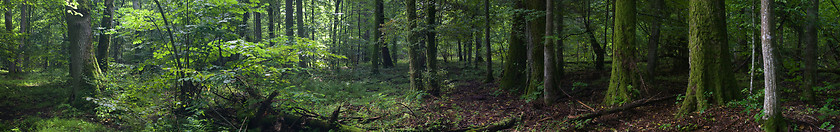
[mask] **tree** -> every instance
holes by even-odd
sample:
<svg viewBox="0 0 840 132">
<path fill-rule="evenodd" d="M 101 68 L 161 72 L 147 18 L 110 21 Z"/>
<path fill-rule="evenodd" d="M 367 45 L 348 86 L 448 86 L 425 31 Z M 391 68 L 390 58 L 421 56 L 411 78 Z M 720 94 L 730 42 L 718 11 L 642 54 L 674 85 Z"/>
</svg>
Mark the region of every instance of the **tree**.
<svg viewBox="0 0 840 132">
<path fill-rule="evenodd" d="M 604 56 L 606 53 L 605 46 L 602 46 L 595 36 L 595 29 L 593 29 L 592 24 L 593 23 L 591 18 L 590 17 L 591 11 L 593 10 L 590 3 L 588 3 L 592 1 L 586 1 L 586 8 L 583 12 L 584 12 L 583 21 L 584 27 L 588 36 L 589 43 L 591 48 L 595 54 L 595 69 L 599 71 L 603 70 L 604 68 Z M 604 34 L 605 38 L 604 43 L 607 43 L 606 37 Z M 606 27 L 605 29 L 605 33 L 606 35 Z"/>
<path fill-rule="evenodd" d="M 527 41 L 530 48 L 529 52 L 530 56 L 528 59 L 530 66 L 530 70 L 531 70 L 527 87 L 524 91 L 527 93 L 537 92 L 537 88 L 543 80 L 544 75 L 544 59 L 543 55 L 544 45 L 543 43 L 544 39 L 546 26 L 545 22 L 545 16 L 541 15 L 532 19 L 527 19 L 527 26 L 526 31 L 528 36 Z M 530 10 L 539 11 L 545 11 L 545 1 L 541 0 L 526 0 L 525 7 Z"/>
<path fill-rule="evenodd" d="M 689 5 L 689 54 L 690 66 L 689 81 L 685 96 L 685 100 L 682 103 L 678 112 L 680 116 L 696 111 L 703 111 L 708 105 L 708 100 L 713 98 L 716 104 L 721 105 L 735 98 L 738 92 L 735 86 L 733 71 L 731 69 L 731 62 L 727 37 L 724 1 L 691 0 Z"/>
<path fill-rule="evenodd" d="M 99 41 L 97 48 L 96 56 L 98 61 L 98 64 L 103 72 L 107 72 L 109 68 L 108 63 L 107 65 L 108 60 L 108 56 L 111 40 L 111 36 L 108 32 L 113 29 L 112 25 L 114 8 L 114 0 L 104 0 L 105 9 L 103 15 L 104 15 L 101 19 L 100 23 L 100 27 L 104 29 L 100 32 Z"/>
<path fill-rule="evenodd" d="M 604 103 L 610 105 L 628 103 L 632 100 L 633 96 L 634 87 L 639 87 L 637 80 L 638 74 L 636 71 L 635 44 L 635 35 L 636 14 L 635 7 L 636 3 L 635 0 L 615 0 L 616 9 L 615 26 L 616 30 L 614 38 L 613 58 L 611 74 L 608 90 L 604 98 Z"/>
<path fill-rule="evenodd" d="M 381 51 L 381 59 L 382 57 L 381 64 L 385 67 L 392 67 L 394 66 L 394 62 L 393 62 L 390 54 L 391 54 L 388 48 L 388 44 L 384 42 L 386 41 L 385 40 L 382 35 L 382 29 L 380 29 L 384 27 L 384 11 L 383 0 L 376 0 L 375 13 L 376 31 L 378 31 L 378 36 L 376 39 L 376 44 L 378 47 L 377 51 Z"/>
<path fill-rule="evenodd" d="M 69 100 L 78 106 L 80 104 L 76 101 L 81 101 L 81 97 L 89 96 L 93 91 L 93 85 L 87 82 L 89 80 L 95 80 L 95 76 L 100 74 L 96 59 L 92 54 L 92 39 L 91 16 L 89 4 L 89 0 L 75 0 L 66 6 L 65 10 L 68 10 L 65 13 L 67 28 L 68 30 L 67 34 L 70 44 L 69 48 L 70 60 L 70 64 L 69 69 L 71 78 L 70 82 L 73 90 Z"/>
<path fill-rule="evenodd" d="M 555 39 L 556 43 L 556 52 L 555 54 L 557 63 L 557 67 L 556 67 L 558 74 L 559 78 L 561 78 L 566 75 L 564 75 L 565 70 L 564 47 L 564 42 L 562 36 L 563 36 L 564 24 L 564 10 L 560 7 L 564 7 L 563 5 L 563 1 L 561 0 L 557 2 L 555 7 L 556 13 L 554 13 L 556 17 L 554 22 L 556 22 L 555 26 L 557 31 L 556 35 L 559 37 Z"/>
<path fill-rule="evenodd" d="M 553 17 L 554 17 L 553 10 L 555 10 L 552 4 L 552 0 L 546 0 L 546 24 L 545 29 L 544 59 L 544 96 L 543 98 L 545 103 L 549 105 L 554 104 L 558 96 L 557 95 L 560 86 L 557 78 L 558 73 L 556 69 L 554 48 L 554 44 L 550 36 L 554 35 L 554 29 L 553 25 L 554 21 Z"/>
<path fill-rule="evenodd" d="M 493 75 L 492 62 L 492 55 L 490 41 L 491 37 L 490 36 L 490 14 L 489 10 L 490 4 L 490 0 L 485 0 L 485 28 L 485 39 L 486 55 L 487 59 L 486 64 L 486 77 L 485 82 L 492 82 L 494 79 Z M 478 43 L 475 44 L 478 45 Z"/>
<path fill-rule="evenodd" d="M 291 40 L 293 40 L 294 36 L 294 20 L 293 16 L 294 12 L 293 0 L 285 0 L 285 29 L 286 37 L 287 37 Z"/>
<path fill-rule="evenodd" d="M 384 17 L 382 7 L 383 5 L 382 0 L 375 0 L 374 27 L 374 35 L 373 46 L 372 48 L 373 52 L 370 57 L 372 57 L 371 62 L 373 66 L 373 73 L 378 75 L 379 71 L 379 65 L 381 61 L 380 59 L 379 61 L 380 56 L 384 56 L 384 53 L 380 55 L 380 50 L 384 49 L 388 49 L 382 47 L 382 33 L 380 29 L 381 28 L 383 27 L 380 25 L 384 23 L 384 19 L 381 17 Z"/>
<path fill-rule="evenodd" d="M 782 117 L 780 107 L 778 102 L 777 87 L 777 80 L 775 63 L 776 61 L 774 57 L 773 37 L 774 33 L 773 29 L 775 26 L 773 11 L 773 1 L 769 0 L 761 0 L 761 7 L 760 11 L 761 15 L 761 36 L 764 72 L 765 86 L 763 112 L 764 114 L 762 118 L 764 120 L 763 129 L 768 132 L 785 131 L 784 117 Z"/>
<path fill-rule="evenodd" d="M 5 30 L 6 28 L 7 33 L 12 33 L 13 31 L 13 23 L 12 16 L 11 12 L 12 8 L 10 0 L 4 0 L 3 3 L 5 5 L 4 20 Z M 14 63 L 9 59 L 3 58 L 3 63 L 5 63 L 6 67 L 7 68 L 11 70 L 12 69 L 15 67 Z"/>
<path fill-rule="evenodd" d="M 816 99 L 815 98 L 815 94 L 813 88 L 816 83 L 815 79 L 817 78 L 816 67 L 817 69 L 817 60 L 816 51 L 818 44 L 818 32 L 817 28 L 819 25 L 819 4 L 820 4 L 818 0 L 806 0 L 811 3 L 805 5 L 810 5 L 807 11 L 808 22 L 806 22 L 805 27 L 806 32 L 803 37 L 805 43 L 804 54 L 804 62 L 803 71 L 804 69 L 803 79 L 804 83 L 803 90 L 804 99 L 810 103 L 814 103 Z"/>
<path fill-rule="evenodd" d="M 302 0 L 297 0 L 295 1 L 296 5 L 295 4 L 296 11 L 295 11 L 297 19 L 296 18 L 297 30 L 297 36 L 301 37 L 302 38 L 306 38 L 307 36 L 307 30 L 304 21 L 304 15 L 303 8 L 304 8 Z"/>
<path fill-rule="evenodd" d="M 262 41 L 262 13 L 258 12 L 254 12 L 254 17 L 253 22 L 254 24 L 253 29 L 254 33 L 253 34 L 254 38 L 253 38 L 252 42 L 256 42 L 258 43 Z M 262 8 L 262 3 L 258 1 L 259 2 L 255 4 L 258 5 L 254 8 L 258 9 Z"/>
<path fill-rule="evenodd" d="M 427 69 L 429 77 L 428 78 L 426 91 L 427 91 L 434 96 L 438 96 L 440 93 L 439 89 L 440 85 L 438 81 L 437 70 L 437 58 L 436 29 L 436 9 L 435 0 L 427 0 L 426 11 L 427 15 L 426 20 L 427 25 L 426 40 L 426 57 Z"/>
<path fill-rule="evenodd" d="M 650 31 L 651 33 L 648 41 L 647 70 L 647 74 L 645 79 L 648 81 L 653 81 L 656 73 L 656 68 L 658 67 L 658 63 L 657 50 L 659 46 L 660 37 L 661 19 L 660 17 L 656 17 L 653 19 L 651 19 L 651 27 Z M 664 0 L 652 0 L 650 6 L 654 14 L 660 16 L 664 16 L 663 10 Z M 649 87 L 653 85 L 648 85 Z"/>
<path fill-rule="evenodd" d="M 419 51 L 418 52 L 420 45 L 417 41 L 418 33 L 414 30 L 417 26 L 416 2 L 415 0 L 406 0 L 406 11 L 408 24 L 408 28 L 409 36 L 408 34 L 409 54 L 409 63 L 410 85 L 411 89 L 415 90 L 419 90 L 422 86 L 422 80 L 421 67 L 422 63 L 420 58 Z"/>
<path fill-rule="evenodd" d="M 504 71 L 500 84 L 503 89 L 515 91 L 522 91 L 523 86 L 527 84 L 524 78 L 526 78 L 525 69 L 527 62 L 522 58 L 527 58 L 527 47 L 525 43 L 525 35 L 524 37 L 525 29 L 525 14 L 519 12 L 512 14 L 510 35 L 506 61 L 505 60 L 504 67 Z M 523 9 L 524 7 L 522 1 L 515 1 L 515 9 Z"/>
<path fill-rule="evenodd" d="M 22 35 L 23 34 L 20 38 L 20 43 L 18 43 L 17 50 L 13 56 L 11 57 L 15 60 L 13 60 L 9 70 L 11 75 L 15 76 L 19 76 L 19 74 L 23 73 L 23 60 L 25 57 L 25 47 L 28 43 L 29 39 L 28 40 L 29 32 L 29 14 L 30 16 L 29 6 L 26 0 L 23 0 L 21 5 L 20 8 L 21 11 L 20 16 L 20 20 L 19 24 L 20 26 L 19 31 Z"/>
<path fill-rule="evenodd" d="M 277 1 L 271 0 L 267 2 L 269 4 L 267 9 L 268 15 L 268 36 L 270 40 L 269 42 L 269 46 L 274 46 L 275 44 L 276 43 L 272 40 L 270 39 L 274 39 L 276 37 L 275 30 L 275 20 L 276 16 L 275 13 L 275 2 Z M 333 30 L 335 30 L 334 28 Z"/>
</svg>

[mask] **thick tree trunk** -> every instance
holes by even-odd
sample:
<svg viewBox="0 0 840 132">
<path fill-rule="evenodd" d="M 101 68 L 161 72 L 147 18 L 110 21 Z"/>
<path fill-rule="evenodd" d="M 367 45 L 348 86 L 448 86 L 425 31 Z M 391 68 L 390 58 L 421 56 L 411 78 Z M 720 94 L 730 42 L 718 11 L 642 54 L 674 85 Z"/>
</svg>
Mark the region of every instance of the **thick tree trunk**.
<svg viewBox="0 0 840 132">
<path fill-rule="evenodd" d="M 376 7 L 376 14 L 375 18 L 377 21 L 377 31 L 380 31 L 380 32 L 377 38 L 377 42 L 379 46 L 381 53 L 382 59 L 382 63 L 383 67 L 389 68 L 394 66 L 394 63 L 389 49 L 388 48 L 388 43 L 385 43 L 385 39 L 383 38 L 383 34 L 379 29 L 384 27 L 384 12 L 383 1 L 381 0 L 377 0 Z"/>
<path fill-rule="evenodd" d="M 648 42 L 647 68 L 647 72 L 645 80 L 649 82 L 653 82 L 655 75 L 657 72 L 658 63 L 657 50 L 659 46 L 661 22 L 660 17 L 655 17 L 651 22 L 651 28 L 650 32 L 651 32 Z M 665 10 L 663 4 L 664 6 L 664 0 L 652 0 L 651 7 L 653 11 L 654 15 L 665 16 L 663 12 Z M 654 85 L 648 84 L 647 88 Z"/>
<path fill-rule="evenodd" d="M 764 130 L 770 132 L 785 131 L 784 118 L 781 114 L 781 110 L 778 102 L 777 85 L 776 66 L 773 45 L 774 41 L 772 37 L 774 33 L 773 29 L 775 26 L 773 11 L 773 1 L 769 0 L 761 0 L 761 37 L 764 68 L 765 90 L 763 110 L 764 116 L 761 118 L 766 121 L 763 124 Z"/>
<path fill-rule="evenodd" d="M 437 75 L 438 68 L 437 63 L 437 58 L 436 29 L 435 31 L 436 25 L 436 0 L 427 0 L 426 10 L 427 16 L 426 22 L 428 27 L 426 34 L 426 55 L 427 67 L 429 74 L 426 91 L 427 91 L 434 96 L 439 96 L 440 94 L 439 89 L 440 85 L 438 81 L 439 79 Z"/>
<path fill-rule="evenodd" d="M 689 50 L 690 70 L 689 83 L 687 87 L 685 99 L 682 103 L 678 112 L 680 116 L 693 112 L 705 110 L 708 106 L 708 102 L 711 98 L 716 104 L 721 105 L 735 98 L 738 93 L 737 88 L 734 87 L 734 76 L 731 67 L 731 55 L 729 51 L 725 17 L 725 6 L 723 1 L 691 0 L 689 8 Z M 712 93 L 711 96 L 705 93 Z"/>
<path fill-rule="evenodd" d="M 99 41 L 97 48 L 96 56 L 98 61 L 98 64 L 103 72 L 107 72 L 109 68 L 108 63 L 107 65 L 108 60 L 108 56 L 111 40 L 111 35 L 106 33 L 113 28 L 112 26 L 114 6 L 113 3 L 115 2 L 112 0 L 104 0 L 105 9 L 102 17 L 100 22 L 100 26 L 103 30 L 100 32 Z"/>
<path fill-rule="evenodd" d="M 307 38 L 307 32 L 306 23 L 304 23 L 304 15 L 303 8 L 304 8 L 303 4 L 303 0 L 296 0 L 296 4 L 295 6 L 296 10 L 295 12 L 297 19 L 296 18 L 297 29 L 297 35 L 302 38 Z"/>
<path fill-rule="evenodd" d="M 525 37 L 525 23 L 524 19 L 526 14 L 520 13 L 514 13 L 511 24 L 510 36 L 507 55 L 506 60 L 504 64 L 504 72 L 502 76 L 501 83 L 502 88 L 508 90 L 517 92 L 522 93 L 524 87 L 527 83 L 525 78 L 527 77 L 525 72 L 527 63 L 525 58 L 527 57 L 527 49 Z M 515 1 L 515 9 L 524 9 L 523 1 Z"/>
<path fill-rule="evenodd" d="M 543 55 L 544 45 L 545 27 L 545 16 L 541 16 L 534 19 L 529 19 L 528 24 L 529 33 L 530 38 L 528 38 L 532 49 L 530 53 L 531 57 L 530 59 L 531 69 L 529 80 L 531 80 L 528 85 L 528 86 L 524 92 L 529 93 L 537 91 L 537 87 L 541 85 L 539 80 L 543 80 L 544 75 L 544 59 Z M 526 8 L 531 10 L 544 11 L 546 7 L 545 6 L 545 0 L 526 0 Z"/>
<path fill-rule="evenodd" d="M 77 106 L 81 106 L 82 97 L 88 97 L 93 93 L 94 89 L 92 84 L 88 83 L 89 80 L 93 81 L 100 73 L 97 64 L 96 58 L 92 54 L 92 39 L 91 16 L 89 5 L 89 1 L 85 0 L 77 0 L 78 5 L 74 8 L 69 6 L 65 8 L 69 11 L 64 14 L 67 20 L 68 37 L 70 44 L 69 48 L 70 60 L 70 64 L 69 69 L 71 78 L 70 82 L 72 85 L 72 93 L 69 101 Z"/>
<path fill-rule="evenodd" d="M 490 3 L 489 5 L 490 0 L 485 0 L 485 38 L 484 36 L 485 42 L 485 50 L 487 59 L 486 64 L 486 77 L 485 82 L 492 82 L 494 79 L 493 75 L 492 60 L 492 55 L 490 41 L 491 37 L 490 36 L 490 10 L 489 12 Z M 480 43 L 476 43 L 477 45 Z"/>
<path fill-rule="evenodd" d="M 16 76 L 14 77 L 19 77 L 19 75 L 23 73 L 23 70 L 24 66 L 23 61 L 25 58 L 25 47 L 28 43 L 29 31 L 29 8 L 30 6 L 26 4 L 26 0 L 24 0 L 20 7 L 21 12 L 20 17 L 20 28 L 19 33 L 23 34 L 20 38 L 20 42 L 17 46 L 17 51 L 13 52 L 15 54 L 11 57 L 14 58 L 14 59 L 9 71 L 11 75 Z"/>
<path fill-rule="evenodd" d="M 547 105 L 551 105 L 555 103 L 558 96 L 560 86 L 557 77 L 558 74 L 556 70 L 555 58 L 556 56 L 554 52 L 554 44 L 550 37 L 544 37 L 545 40 L 544 49 L 544 98 L 543 96 L 544 101 Z M 553 25 L 554 21 L 554 9 L 553 5 L 552 0 L 545 0 L 546 10 L 546 15 L 545 36 L 554 36 L 554 29 Z"/>
<path fill-rule="evenodd" d="M 813 88 L 816 83 L 817 74 L 816 70 L 817 66 L 817 57 L 816 53 L 818 46 L 818 31 L 817 29 L 819 21 L 819 0 L 807 0 L 811 3 L 805 5 L 810 5 L 807 11 L 808 22 L 806 22 L 804 38 L 805 47 L 804 50 L 804 69 L 803 80 L 804 84 L 803 89 L 803 95 L 806 101 L 813 104 L 816 100 L 815 95 Z"/>
<path fill-rule="evenodd" d="M 633 100 L 634 96 L 633 90 L 641 88 L 637 80 L 639 76 L 637 72 L 635 52 L 636 18 L 636 0 L 615 0 L 616 10 L 615 27 L 617 31 L 614 37 L 613 59 L 612 64 L 612 69 L 609 86 L 604 99 L 604 103 L 608 105 L 618 105 L 628 103 Z"/>
<path fill-rule="evenodd" d="M 408 25 L 409 34 L 408 38 L 409 48 L 409 66 L 410 82 L 410 86 L 412 90 L 420 90 L 423 86 L 422 80 L 421 67 L 422 63 L 419 55 L 419 49 L 420 45 L 417 41 L 418 33 L 414 30 L 417 26 L 416 17 L 417 19 L 416 8 L 416 0 L 406 0 L 406 6 Z"/>
<path fill-rule="evenodd" d="M 293 18 L 294 11 L 293 0 L 285 0 L 285 34 L 287 38 L 288 36 L 289 41 L 293 41 L 294 39 L 295 34 L 294 33 L 294 16 Z"/>
</svg>

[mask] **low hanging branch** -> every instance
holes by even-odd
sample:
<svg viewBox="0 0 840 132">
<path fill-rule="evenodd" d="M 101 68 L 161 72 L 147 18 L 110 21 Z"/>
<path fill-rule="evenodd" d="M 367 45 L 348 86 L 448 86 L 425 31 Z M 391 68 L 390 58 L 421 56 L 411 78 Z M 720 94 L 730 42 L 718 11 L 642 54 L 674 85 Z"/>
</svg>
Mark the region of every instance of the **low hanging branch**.
<svg viewBox="0 0 840 132">
<path fill-rule="evenodd" d="M 639 100 L 622 106 L 609 109 L 587 114 L 582 115 L 572 116 L 567 120 L 569 121 L 573 121 L 584 120 L 598 117 L 604 115 L 610 114 L 626 110 L 650 104 L 657 102 L 674 98 L 677 96 L 671 96 L 667 97 L 659 98 L 655 99 L 651 99 Z"/>
</svg>

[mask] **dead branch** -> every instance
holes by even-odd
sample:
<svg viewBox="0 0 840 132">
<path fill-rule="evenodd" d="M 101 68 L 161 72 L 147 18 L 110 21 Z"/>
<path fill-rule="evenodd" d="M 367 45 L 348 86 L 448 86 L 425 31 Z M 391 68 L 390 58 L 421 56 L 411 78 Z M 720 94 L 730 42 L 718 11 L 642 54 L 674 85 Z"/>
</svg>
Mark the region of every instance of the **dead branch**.
<svg viewBox="0 0 840 132">
<path fill-rule="evenodd" d="M 677 97 L 675 96 L 671 96 L 667 97 L 659 98 L 655 99 L 651 99 L 639 100 L 622 106 L 600 111 L 593 113 L 581 115 L 573 116 L 567 121 L 573 121 L 590 119 L 604 115 L 610 114 L 630 109 L 649 104 Z"/>
</svg>

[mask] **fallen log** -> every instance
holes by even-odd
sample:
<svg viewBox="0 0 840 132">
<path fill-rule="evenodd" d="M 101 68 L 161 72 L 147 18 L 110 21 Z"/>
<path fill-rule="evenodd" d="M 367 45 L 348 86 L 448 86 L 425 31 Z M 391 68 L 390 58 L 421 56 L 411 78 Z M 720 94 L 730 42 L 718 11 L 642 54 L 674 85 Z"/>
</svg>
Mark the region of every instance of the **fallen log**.
<svg viewBox="0 0 840 132">
<path fill-rule="evenodd" d="M 665 100 L 677 97 L 675 96 L 668 96 L 670 97 L 666 97 L 654 99 L 650 99 L 640 100 L 621 106 L 605 110 L 598 111 L 598 112 L 586 114 L 582 115 L 572 116 L 567 120 L 569 121 L 573 121 L 584 120 L 598 117 L 604 115 L 610 114 L 626 110 L 635 108 L 641 106 L 646 105 Z"/>
<path fill-rule="evenodd" d="M 506 119 L 499 122 L 493 123 L 489 125 L 483 126 L 465 128 L 447 131 L 450 132 L 477 132 L 494 131 L 498 131 L 510 128 L 516 125 L 521 119 L 523 114 L 521 113 L 517 116 L 511 117 Z"/>
</svg>

